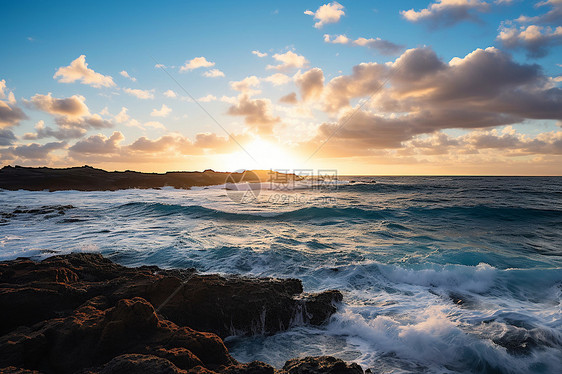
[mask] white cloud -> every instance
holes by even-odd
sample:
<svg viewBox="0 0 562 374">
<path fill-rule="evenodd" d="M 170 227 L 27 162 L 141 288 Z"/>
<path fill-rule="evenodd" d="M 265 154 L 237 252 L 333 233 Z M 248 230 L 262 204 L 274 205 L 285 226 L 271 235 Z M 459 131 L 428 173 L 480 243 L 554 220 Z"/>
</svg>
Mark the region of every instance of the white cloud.
<svg viewBox="0 0 562 374">
<path fill-rule="evenodd" d="M 434 26 L 442 25 L 446 26 L 450 26 L 464 20 L 479 20 L 473 12 L 486 12 L 489 8 L 489 4 L 481 0 L 438 0 L 434 3 L 430 4 L 427 8 L 417 11 L 413 9 L 399 12 L 405 19 L 411 22 L 416 22 L 425 21 L 429 22 Z"/>
<path fill-rule="evenodd" d="M 250 88 L 259 86 L 260 82 L 259 80 L 260 79 L 255 76 L 249 76 L 240 81 L 234 81 L 230 82 L 230 85 L 234 90 L 247 93 L 252 90 Z"/>
<path fill-rule="evenodd" d="M 154 117 L 165 117 L 173 110 L 164 104 L 163 103 L 161 109 L 153 109 L 150 115 Z"/>
<path fill-rule="evenodd" d="M 325 4 L 321 6 L 314 12 L 307 10 L 304 13 L 308 15 L 314 16 L 314 19 L 318 20 L 313 27 L 317 28 L 321 28 L 324 24 L 335 23 L 339 21 L 341 17 L 345 15 L 344 8 L 342 5 L 335 1 L 329 4 Z"/>
<path fill-rule="evenodd" d="M 253 54 L 261 58 L 265 57 L 269 54 L 265 53 L 263 53 L 257 50 L 253 50 L 255 51 L 252 51 L 252 55 Z"/>
<path fill-rule="evenodd" d="M 333 37 L 328 34 L 324 34 L 324 42 L 328 43 L 339 44 L 346 44 L 350 42 L 351 41 L 348 37 L 344 35 L 340 35 L 334 36 Z"/>
<path fill-rule="evenodd" d="M 224 77 L 225 77 L 225 73 L 218 69 L 212 69 L 203 73 L 203 76 L 211 78 Z"/>
<path fill-rule="evenodd" d="M 196 69 L 204 67 L 211 67 L 215 65 L 215 63 L 207 60 L 205 57 L 197 57 L 193 59 L 188 61 L 181 67 L 180 68 L 180 72 L 190 71 Z"/>
<path fill-rule="evenodd" d="M 198 99 L 199 102 L 207 102 L 216 101 L 217 99 L 217 97 L 211 94 L 209 94 L 205 96 Z"/>
<path fill-rule="evenodd" d="M 128 109 L 126 107 L 122 107 L 121 110 L 114 118 L 117 123 L 122 123 L 126 122 L 130 120 L 130 116 L 127 113 Z"/>
<path fill-rule="evenodd" d="M 165 130 L 166 128 L 163 124 L 157 121 L 150 121 L 144 123 L 144 126 L 148 127 L 152 127 L 153 128 Z"/>
<path fill-rule="evenodd" d="M 177 97 L 177 94 L 172 90 L 168 90 L 164 92 L 164 96 L 168 97 L 169 98 L 173 98 Z"/>
<path fill-rule="evenodd" d="M 131 80 L 131 81 L 135 82 L 138 80 L 135 78 L 130 76 L 127 71 L 124 70 L 120 72 L 120 75 Z"/>
<path fill-rule="evenodd" d="M 62 67 L 59 68 L 53 77 L 55 79 L 59 78 L 58 81 L 64 83 L 72 83 L 76 81 L 80 81 L 83 84 L 98 88 L 103 87 L 110 87 L 115 86 L 112 76 L 105 76 L 89 68 L 85 60 L 85 55 L 81 55 L 68 66 Z"/>
<path fill-rule="evenodd" d="M 6 88 L 6 83 L 4 79 L 0 81 L 0 98 L 4 99 L 6 96 L 5 92 L 4 91 Z"/>
<path fill-rule="evenodd" d="M 284 74 L 280 73 L 276 73 L 274 74 L 269 76 L 263 79 L 266 81 L 273 84 L 273 85 L 278 86 L 283 85 L 289 82 L 291 79 L 290 77 Z"/>
<path fill-rule="evenodd" d="M 308 64 L 308 60 L 303 56 L 295 53 L 291 51 L 289 51 L 283 54 L 274 54 L 273 58 L 281 63 L 277 65 L 268 65 L 265 69 L 287 70 L 293 68 L 301 68 Z"/>
<path fill-rule="evenodd" d="M 497 40 L 501 41 L 504 46 L 508 48 L 523 48 L 527 50 L 527 55 L 534 58 L 543 57 L 548 54 L 548 47 L 562 44 L 562 26 L 559 26 L 554 29 L 550 27 L 546 27 L 535 25 L 530 25 L 526 27 L 524 26 L 519 28 L 502 26 L 498 35 Z"/>
<path fill-rule="evenodd" d="M 144 90 L 138 89 L 124 88 L 123 90 L 127 93 L 140 99 L 153 99 L 155 95 L 151 92 L 154 90 Z"/>
</svg>

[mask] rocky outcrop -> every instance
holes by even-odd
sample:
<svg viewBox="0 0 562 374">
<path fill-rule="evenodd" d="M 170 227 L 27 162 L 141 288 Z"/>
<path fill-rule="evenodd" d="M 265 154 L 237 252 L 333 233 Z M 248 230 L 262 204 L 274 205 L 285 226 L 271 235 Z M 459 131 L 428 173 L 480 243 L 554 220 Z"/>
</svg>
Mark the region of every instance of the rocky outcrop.
<svg viewBox="0 0 562 374">
<path fill-rule="evenodd" d="M 30 325 L 47 319 L 69 315 L 78 306 L 99 296 L 104 296 L 104 307 L 115 306 L 119 300 L 137 297 L 142 297 L 157 308 L 159 314 L 174 323 L 217 334 L 222 337 L 244 334 L 269 334 L 284 330 L 297 323 L 322 324 L 336 310 L 334 303 L 343 300 L 340 291 L 329 291 L 315 295 L 304 295 L 301 281 L 296 279 L 247 278 L 197 274 L 193 269 L 183 270 L 163 270 L 156 267 L 127 268 L 114 263 L 98 254 L 72 254 L 64 256 L 53 256 L 41 262 L 22 259 L 0 263 L 0 304 L 4 306 L 3 311 L 6 318 L 0 319 L 0 334 L 22 325 Z"/>
<path fill-rule="evenodd" d="M 328 356 L 322 356 L 320 357 L 307 357 L 300 359 L 295 359 L 287 361 L 283 367 L 283 371 L 288 374 L 363 374 L 362 368 L 357 364 L 353 363 L 348 365 L 343 360 Z"/>
<path fill-rule="evenodd" d="M 167 186 L 178 188 L 190 188 L 194 186 L 201 186 L 220 185 L 226 182 L 237 182 L 242 179 L 247 182 L 271 181 L 271 170 L 257 170 L 239 173 L 232 173 L 216 172 L 212 170 L 206 170 L 202 172 L 180 172 L 152 173 L 144 173 L 132 171 L 110 172 L 88 166 L 56 169 L 45 167 L 36 167 L 6 166 L 0 170 L 0 189 L 15 190 L 19 189 L 36 191 L 45 190 L 55 191 L 60 190 L 70 190 L 93 191 L 115 190 L 135 188 L 161 188 Z M 294 174 L 283 175 L 284 180 L 296 178 Z M 280 174 L 275 171 L 274 175 Z"/>
<path fill-rule="evenodd" d="M 72 254 L 51 257 L 39 262 L 24 258 L 0 263 L 0 303 L 3 307 L 0 322 L 0 367 L 2 372 L 19 372 L 16 370 L 36 370 L 47 373 L 111 373 L 140 372 L 167 373 L 200 372 L 271 374 L 274 370 L 269 365 L 259 362 L 240 364 L 229 355 L 221 338 L 233 334 L 271 334 L 299 323 L 322 324 L 336 311 L 335 303 L 342 300 L 340 291 L 328 291 L 318 294 L 304 295 L 301 282 L 295 279 L 248 278 L 198 274 L 193 269 L 181 270 L 164 270 L 154 267 L 126 268 L 96 254 Z M 342 366 L 322 359 L 318 364 L 321 370 Z"/>
</svg>

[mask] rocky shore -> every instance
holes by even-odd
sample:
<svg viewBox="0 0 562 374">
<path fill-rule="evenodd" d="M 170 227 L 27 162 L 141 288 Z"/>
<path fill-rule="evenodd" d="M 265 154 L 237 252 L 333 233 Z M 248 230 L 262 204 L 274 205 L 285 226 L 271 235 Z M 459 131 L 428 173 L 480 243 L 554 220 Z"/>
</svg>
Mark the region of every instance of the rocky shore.
<svg viewBox="0 0 562 374">
<path fill-rule="evenodd" d="M 205 186 L 220 185 L 227 182 L 237 183 L 241 180 L 248 182 L 262 182 L 269 181 L 281 175 L 286 179 L 296 177 L 292 174 L 283 174 L 266 170 L 257 170 L 236 173 L 216 172 L 212 170 L 186 172 L 146 173 L 131 171 L 116 171 L 110 172 L 88 166 L 65 168 L 6 166 L 0 169 L 0 189 L 10 190 L 53 191 L 65 190 L 98 191 L 118 190 L 136 188 L 143 189 L 160 188 L 169 186 L 180 189 L 188 189 L 195 186 Z"/>
<path fill-rule="evenodd" d="M 356 364 L 349 364 L 332 357 L 310 357 L 288 361 L 280 371 L 262 362 L 238 363 L 228 352 L 222 339 L 233 334 L 272 334 L 298 324 L 322 325 L 336 310 L 336 303 L 342 300 L 341 292 L 333 290 L 317 294 L 304 294 L 300 279 L 248 278 L 198 274 L 194 269 L 180 270 L 165 270 L 150 266 L 129 268 L 116 264 L 100 255 L 82 253 L 49 257 L 39 263 L 25 257 L 0 263 L 0 303 L 2 310 L 0 321 L 0 372 L 19 373 L 218 373 L 237 374 L 286 373 L 295 374 L 320 373 L 343 374 L 347 373 L 362 374 L 363 370 Z"/>
</svg>

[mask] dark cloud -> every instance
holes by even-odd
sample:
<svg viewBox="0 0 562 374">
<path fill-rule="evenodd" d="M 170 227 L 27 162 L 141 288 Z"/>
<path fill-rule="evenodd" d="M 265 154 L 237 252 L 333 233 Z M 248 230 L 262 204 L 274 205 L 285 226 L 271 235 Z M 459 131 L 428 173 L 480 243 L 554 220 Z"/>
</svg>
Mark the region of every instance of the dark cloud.
<svg viewBox="0 0 562 374">
<path fill-rule="evenodd" d="M 71 153 L 88 154 L 113 154 L 119 152 L 119 144 L 124 138 L 123 134 L 119 131 L 115 131 L 109 138 L 103 135 L 99 134 L 91 136 L 83 140 L 79 141 L 68 149 Z"/>
<path fill-rule="evenodd" d="M 16 139 L 16 137 L 14 133 L 9 129 L 0 129 L 0 146 L 8 146 L 12 144 Z"/>
<path fill-rule="evenodd" d="M 530 26 L 517 28 L 516 26 L 502 27 L 500 33 L 496 39 L 501 42 L 503 46 L 509 49 L 526 49 L 528 58 L 540 58 L 546 56 L 551 48 L 562 44 L 562 25 L 554 29 L 546 27 L 535 25 L 528 25 Z"/>
<path fill-rule="evenodd" d="M 49 153 L 55 150 L 65 148 L 67 143 L 62 141 L 60 142 L 53 142 L 42 145 L 35 143 L 8 148 L 8 152 L 14 156 L 23 158 L 28 159 L 32 159 L 36 160 L 41 159 L 43 160 L 48 158 Z"/>
<path fill-rule="evenodd" d="M 89 115 L 89 111 L 83 96 L 75 95 L 68 98 L 61 98 L 63 99 L 53 98 L 50 93 L 46 95 L 36 94 L 28 101 L 25 102 L 30 106 L 54 115 L 61 115 L 75 117 Z"/>
<path fill-rule="evenodd" d="M 15 103 L 11 103 L 0 101 L 0 129 L 13 126 L 18 125 L 20 121 L 29 118 L 25 114 Z"/>
</svg>

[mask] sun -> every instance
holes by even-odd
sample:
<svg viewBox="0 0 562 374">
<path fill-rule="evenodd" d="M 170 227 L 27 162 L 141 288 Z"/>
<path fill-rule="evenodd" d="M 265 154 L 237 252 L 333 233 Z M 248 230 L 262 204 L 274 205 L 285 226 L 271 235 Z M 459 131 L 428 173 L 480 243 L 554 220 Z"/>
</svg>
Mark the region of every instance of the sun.
<svg viewBox="0 0 562 374">
<path fill-rule="evenodd" d="M 235 170 L 244 169 L 248 170 L 253 169 L 270 170 L 268 169 L 279 170 L 293 170 L 298 167 L 298 161 L 294 155 L 287 149 L 270 141 L 259 138 L 256 138 L 250 142 L 240 145 L 244 148 L 225 156 L 225 163 L 228 170 Z"/>
</svg>

